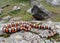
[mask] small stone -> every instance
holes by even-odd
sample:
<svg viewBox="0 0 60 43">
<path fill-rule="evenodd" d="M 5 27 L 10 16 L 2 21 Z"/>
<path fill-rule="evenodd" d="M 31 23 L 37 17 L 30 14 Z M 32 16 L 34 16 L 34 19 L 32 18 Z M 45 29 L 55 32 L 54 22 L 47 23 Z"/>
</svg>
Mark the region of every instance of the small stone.
<svg viewBox="0 0 60 43">
<path fill-rule="evenodd" d="M 4 17 L 3 16 L 2 20 L 7 20 L 11 19 L 11 16 L 9 15 Z"/>
<path fill-rule="evenodd" d="M 17 8 L 17 6 L 15 6 L 14 5 L 13 10 L 16 10 Z"/>
<path fill-rule="evenodd" d="M 26 11 L 29 13 L 31 13 L 31 9 L 33 8 L 31 8 Z"/>
<path fill-rule="evenodd" d="M 3 11 L 4 10 L 0 8 L 0 15 Z"/>
<path fill-rule="evenodd" d="M 19 21 L 23 18 L 21 17 L 14 17 L 16 18 L 12 18 L 8 21 L 10 22 L 15 21 Z"/>
<path fill-rule="evenodd" d="M 15 10 L 19 10 L 22 9 L 18 6 L 14 6 L 13 8 L 13 12 Z"/>
</svg>

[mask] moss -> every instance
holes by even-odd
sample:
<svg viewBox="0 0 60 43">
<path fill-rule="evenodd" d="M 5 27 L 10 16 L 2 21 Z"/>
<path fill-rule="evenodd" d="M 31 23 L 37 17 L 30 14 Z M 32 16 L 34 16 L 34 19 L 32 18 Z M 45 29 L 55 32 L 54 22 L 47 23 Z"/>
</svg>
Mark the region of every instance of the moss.
<svg viewBox="0 0 60 43">
<path fill-rule="evenodd" d="M 58 33 L 56 34 L 52 37 L 51 37 L 46 38 L 50 40 L 54 39 L 56 41 L 60 41 L 60 37 Z M 57 39 L 59 40 L 56 40 Z"/>
<path fill-rule="evenodd" d="M 10 36 L 10 34 L 1 34 L 0 37 L 5 37 L 6 38 Z"/>
</svg>

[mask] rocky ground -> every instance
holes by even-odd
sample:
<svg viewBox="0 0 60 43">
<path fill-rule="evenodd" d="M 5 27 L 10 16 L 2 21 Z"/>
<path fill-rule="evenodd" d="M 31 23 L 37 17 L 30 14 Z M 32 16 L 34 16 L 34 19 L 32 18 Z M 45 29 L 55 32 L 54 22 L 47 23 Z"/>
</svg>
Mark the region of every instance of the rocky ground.
<svg viewBox="0 0 60 43">
<path fill-rule="evenodd" d="M 9 37 L 7 38 L 0 37 L 0 43 L 44 43 L 44 42 L 38 35 L 28 32 L 18 32 L 13 34 Z"/>
<path fill-rule="evenodd" d="M 43 30 L 33 29 L 31 31 L 33 31 L 33 32 L 25 32 L 25 31 L 20 31 L 20 32 L 17 32 L 10 35 L 9 37 L 6 38 L 5 37 L 0 37 L 0 43 L 55 43 L 55 40 L 50 40 L 50 39 L 42 38 L 38 35 L 47 32 L 48 30 L 43 31 Z M 5 24 L 9 22 L 13 22 L 13 21 L 21 21 L 22 17 L 14 17 L 13 18 L 9 15 L 2 18 L 2 20 L 0 21 L 0 28 Z M 27 17 L 27 19 L 30 19 L 27 17 L 27 15 L 25 15 L 25 12 L 26 10 L 24 11 L 24 13 L 20 13 L 24 15 L 23 17 L 25 21 L 26 17 Z M 56 29 L 57 32 L 59 33 L 59 35 L 60 35 L 60 29 Z M 54 21 L 53 24 L 55 25 L 56 24 L 56 25 L 59 25 L 60 28 L 60 24 L 58 23 L 57 24 L 56 23 L 54 24 Z M 1 29 L 0 29 L 0 34 L 4 34 L 4 33 L 2 33 Z M 44 26 L 46 24 L 46 22 L 43 23 Z M 50 23 L 47 24 L 47 25 L 50 25 Z M 24 4 L 21 5 L 26 6 Z M 31 19 L 32 17 L 29 16 Z M 20 15 L 21 16 L 19 13 L 18 16 Z M 45 36 L 46 34 L 43 34 Z M 22 11 L 21 12 L 24 10 L 22 9 Z M 52 27 L 53 25 L 51 25 Z M 40 1 L 40 0 L 37 1 Z M 60 38 L 60 36 L 59 37 Z M 57 39 L 59 39 L 57 38 Z M 35 1 L 34 2 L 35 2 Z M 33 4 L 33 3 L 32 3 Z M 36 4 L 37 4 L 37 3 Z M 25 8 L 24 8 L 25 9 Z M 28 9 L 27 9 L 28 10 Z M 60 12 L 59 13 L 60 13 Z M 27 13 L 28 14 L 28 13 Z M 16 15 L 17 16 L 17 15 Z M 19 18 L 19 19 L 18 19 Z M 49 19 L 50 20 L 50 19 Z M 52 23 L 51 23 L 52 24 Z M 57 43 L 57 42 L 56 42 Z M 60 43 L 60 42 L 59 42 Z"/>
<path fill-rule="evenodd" d="M 4 37 L 0 37 L 0 43 L 46 43 L 44 42 L 49 43 L 53 43 L 54 41 L 55 40 L 51 41 L 49 40 L 51 39 L 41 38 L 39 34 L 43 34 L 42 33 L 45 35 L 48 33 L 45 33 L 49 30 L 41 30 L 37 29 L 33 29 L 29 32 L 22 31 L 11 34 L 9 37 L 5 38 Z M 60 35 L 60 31 L 59 33 L 60 29 L 57 29 L 57 31 Z M 0 27 L 4 25 L 3 24 L 1 25 L 0 26 Z M 4 34 L 2 33 L 1 32 L 0 30 L 0 33 L 1 34 Z M 47 22 L 48 24 L 50 23 L 48 22 Z M 57 24 L 56 22 L 55 24 Z M 0 22 L 0 24 L 1 24 L 1 23 Z M 44 24 L 43 23 L 43 25 L 44 25 Z M 59 25 L 59 24 L 58 23 L 58 25 Z M 58 30 L 59 30 L 59 31 L 58 32 Z M 31 32 L 32 31 L 34 32 Z"/>
</svg>

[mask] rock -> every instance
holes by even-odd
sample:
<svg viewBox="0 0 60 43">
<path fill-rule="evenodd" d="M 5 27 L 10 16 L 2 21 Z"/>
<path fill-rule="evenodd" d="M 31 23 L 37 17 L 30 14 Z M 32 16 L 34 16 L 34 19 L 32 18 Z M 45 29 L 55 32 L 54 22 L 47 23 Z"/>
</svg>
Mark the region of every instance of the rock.
<svg viewBox="0 0 60 43">
<path fill-rule="evenodd" d="M 31 2 L 34 1 L 43 1 L 41 0 L 30 0 Z"/>
<path fill-rule="evenodd" d="M 24 40 L 22 40 L 17 43 L 28 43 L 28 41 Z"/>
<path fill-rule="evenodd" d="M 11 18 L 11 16 L 9 15 L 4 17 L 3 16 L 2 20 L 10 20 Z"/>
<path fill-rule="evenodd" d="M 40 39 L 39 43 L 45 43 L 44 40 Z"/>
<path fill-rule="evenodd" d="M 17 6 L 15 6 L 14 5 L 13 10 L 16 10 Z"/>
<path fill-rule="evenodd" d="M 33 8 L 31 8 L 26 11 L 29 13 L 31 13 L 31 9 Z"/>
<path fill-rule="evenodd" d="M 23 38 L 23 37 L 19 35 L 15 35 L 17 36 L 14 36 L 16 40 L 22 40 Z"/>
<path fill-rule="evenodd" d="M 57 32 L 60 36 L 60 28 L 55 30 L 57 31 Z"/>
<path fill-rule="evenodd" d="M 0 13 L 1 15 L 3 11 L 4 10 L 0 8 Z"/>
<path fill-rule="evenodd" d="M 31 38 L 33 34 L 29 32 L 25 32 L 24 34 L 24 38 L 27 40 L 31 40 Z"/>
<path fill-rule="evenodd" d="M 11 18 L 9 22 L 18 21 L 19 21 L 23 18 L 21 17 L 14 17 L 16 18 Z"/>
<path fill-rule="evenodd" d="M 48 21 L 47 24 L 52 24 L 53 22 L 52 21 Z"/>
<path fill-rule="evenodd" d="M 36 0 L 41 2 L 43 0 Z"/>
<path fill-rule="evenodd" d="M 56 43 L 60 43 L 60 42 L 53 42 Z"/>
<path fill-rule="evenodd" d="M 42 39 L 38 39 L 36 40 L 32 40 L 31 43 L 45 43 Z"/>
<path fill-rule="evenodd" d="M 7 42 L 8 43 L 17 43 L 17 41 L 12 37 L 10 37 L 6 39 L 5 43 Z"/>
<path fill-rule="evenodd" d="M 54 6 L 56 6 L 60 5 L 60 0 L 46 0 L 46 2 Z"/>
<path fill-rule="evenodd" d="M 32 0 L 31 5 L 36 5 L 41 4 L 36 1 L 33 1 Z"/>
<path fill-rule="evenodd" d="M 40 5 L 40 2 L 43 0 L 30 0 L 32 6 L 36 5 Z"/>
<path fill-rule="evenodd" d="M 37 41 L 40 43 L 45 43 L 43 39 L 38 39 Z"/>
<path fill-rule="evenodd" d="M 27 41 L 23 39 L 23 36 L 20 36 L 24 33 L 19 32 L 19 33 L 12 34 L 9 38 L 7 38 L 5 42 L 10 43 L 27 43 Z M 19 35 L 19 34 L 20 34 L 21 35 Z M 13 36 L 15 37 L 12 37 Z"/>
<path fill-rule="evenodd" d="M 60 5 L 60 0 L 54 0 L 50 3 L 53 5 L 57 5 L 55 6 Z"/>
<path fill-rule="evenodd" d="M 5 42 L 5 38 L 1 37 L 0 38 L 0 43 L 4 43 Z"/>
<path fill-rule="evenodd" d="M 49 40 L 45 40 L 46 43 L 54 43 Z"/>
<path fill-rule="evenodd" d="M 39 30 L 37 29 L 32 28 L 31 31 L 38 33 L 39 33 Z"/>
<path fill-rule="evenodd" d="M 13 11 L 22 9 L 19 7 L 21 6 L 14 6 L 13 9 Z"/>
<path fill-rule="evenodd" d="M 10 6 L 11 5 L 7 4 L 0 7 L 2 8 L 2 9 Z"/>
<path fill-rule="evenodd" d="M 5 34 L 4 31 L 3 33 L 1 29 L 0 31 L 0 35 Z"/>
<path fill-rule="evenodd" d="M 42 37 L 48 37 L 49 33 L 49 31 L 48 30 L 45 30 L 41 31 L 39 35 Z"/>
<path fill-rule="evenodd" d="M 35 34 L 34 34 L 33 35 L 31 38 L 33 40 L 37 40 L 41 38 L 37 35 Z"/>
<path fill-rule="evenodd" d="M 34 18 L 38 20 L 43 20 L 48 18 L 52 16 L 52 13 L 45 8 L 42 4 L 38 5 L 34 5 L 31 11 Z"/>
<path fill-rule="evenodd" d="M 36 43 L 44 43 L 44 41 L 37 35 L 30 32 L 24 32 L 20 31 L 22 32 L 16 32 L 18 33 L 11 34 L 11 36 L 7 38 L 2 38 L 0 37 L 1 40 L 0 43 L 3 41 L 3 43 L 33 43 L 31 42 Z"/>
<path fill-rule="evenodd" d="M 37 40 L 33 40 L 33 43 L 38 43 Z"/>
<path fill-rule="evenodd" d="M 0 22 L 5 24 L 5 23 L 9 22 L 9 20 L 13 17 L 9 15 L 7 16 L 2 17 Z"/>
<path fill-rule="evenodd" d="M 55 26 L 58 30 L 60 27 L 60 25 L 55 25 Z"/>
<path fill-rule="evenodd" d="M 52 2 L 52 0 L 46 0 L 46 3 L 48 3 Z"/>
</svg>

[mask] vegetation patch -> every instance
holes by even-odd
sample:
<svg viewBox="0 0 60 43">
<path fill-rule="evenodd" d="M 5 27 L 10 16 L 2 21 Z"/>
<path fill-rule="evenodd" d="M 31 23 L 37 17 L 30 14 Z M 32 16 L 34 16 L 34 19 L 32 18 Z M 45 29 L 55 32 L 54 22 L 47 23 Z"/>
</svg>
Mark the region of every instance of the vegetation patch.
<svg viewBox="0 0 60 43">
<path fill-rule="evenodd" d="M 0 18 L 5 17 L 3 16 L 11 15 L 13 17 L 22 17 L 22 20 L 28 20 L 26 21 L 30 20 L 28 21 L 32 20 L 32 15 L 26 11 L 31 7 L 30 1 L 29 3 L 29 0 L 8 0 L 10 1 L 5 0 L 1 0 L 1 2 L 0 6 L 2 6 L 8 4 L 9 4 L 9 6 L 4 8 L 3 12 L 0 16 Z M 21 10 L 19 11 L 12 11 L 12 10 L 14 6 L 20 6 L 21 8 Z"/>
<path fill-rule="evenodd" d="M 60 22 L 60 6 L 55 6 L 57 7 L 50 5 L 52 4 L 48 4 L 44 1 L 46 0 L 44 0 L 41 2 L 45 7 L 46 8 L 54 14 L 57 15 L 53 17 L 52 20 L 53 21 Z"/>
<path fill-rule="evenodd" d="M 1 34 L 0 37 L 2 37 L 6 38 L 10 36 L 10 34 Z"/>
<path fill-rule="evenodd" d="M 51 37 L 46 38 L 50 40 L 54 39 L 56 41 L 60 41 L 60 35 L 58 33 L 52 37 Z"/>
</svg>

